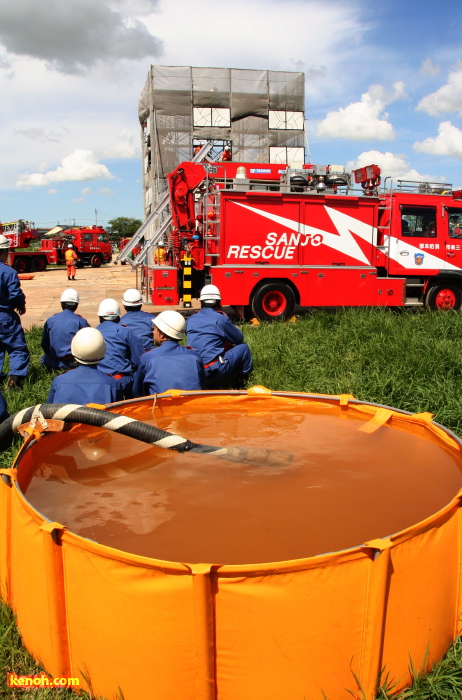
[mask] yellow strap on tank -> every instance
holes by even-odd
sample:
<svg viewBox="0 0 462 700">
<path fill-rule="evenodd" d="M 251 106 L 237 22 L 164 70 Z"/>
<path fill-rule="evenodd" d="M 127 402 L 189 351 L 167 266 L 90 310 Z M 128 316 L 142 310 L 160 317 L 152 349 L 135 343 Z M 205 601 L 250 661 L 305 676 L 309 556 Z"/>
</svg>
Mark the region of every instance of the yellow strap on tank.
<svg viewBox="0 0 462 700">
<path fill-rule="evenodd" d="M 348 407 L 349 400 L 351 399 L 355 399 L 354 395 L 350 394 L 343 394 L 338 398 L 340 398 L 339 405 L 341 407 Z"/>
<path fill-rule="evenodd" d="M 388 409 L 384 408 L 379 408 L 376 412 L 374 416 L 366 423 L 359 428 L 360 432 L 364 432 L 369 434 L 374 432 L 387 423 L 392 416 L 394 412 Z"/>
<path fill-rule="evenodd" d="M 426 426 L 442 441 L 450 447 L 455 449 L 460 450 L 459 444 L 449 435 L 447 433 L 432 422 L 433 414 L 426 412 L 422 413 L 414 414 L 411 417 L 412 420 L 420 423 Z"/>
</svg>

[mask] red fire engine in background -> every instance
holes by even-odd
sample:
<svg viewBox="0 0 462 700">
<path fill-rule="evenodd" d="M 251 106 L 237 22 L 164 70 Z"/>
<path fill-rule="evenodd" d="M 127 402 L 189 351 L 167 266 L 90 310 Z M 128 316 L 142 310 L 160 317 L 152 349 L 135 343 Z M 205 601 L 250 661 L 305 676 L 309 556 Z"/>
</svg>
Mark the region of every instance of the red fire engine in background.
<svg viewBox="0 0 462 700">
<path fill-rule="evenodd" d="M 39 249 L 32 250 L 23 250 L 30 247 L 31 243 L 39 239 L 39 234 L 33 223 L 29 221 L 20 220 L 12 222 L 0 224 L 0 232 L 11 240 L 9 259 L 9 264 L 19 272 L 37 271 L 37 272 L 45 270 L 48 264 L 65 264 L 64 254 L 68 244 L 72 243 L 79 257 L 78 266 L 90 265 L 94 267 L 99 267 L 104 263 L 110 262 L 112 255 L 110 242 L 105 230 L 100 226 L 82 227 L 77 227 L 66 229 L 57 226 L 45 235 L 50 236 L 41 240 Z"/>
<path fill-rule="evenodd" d="M 129 237 L 121 238 L 118 244 L 119 252 L 121 252 L 131 240 L 130 236 Z M 142 245 L 138 245 L 133 247 L 132 252 L 133 257 L 137 256 L 141 250 Z M 121 262 L 122 266 L 126 264 L 126 261 L 125 260 Z"/>
<path fill-rule="evenodd" d="M 183 162 L 168 176 L 171 234 L 154 243 L 164 249 L 166 264 L 144 265 L 144 280 L 154 304 L 183 304 L 188 307 L 206 282 L 220 287 L 224 304 L 234 306 L 239 315 L 253 315 L 263 320 L 291 317 L 296 304 L 306 307 L 339 306 L 394 306 L 419 305 L 439 309 L 460 309 L 462 301 L 462 192 L 440 183 L 398 181 L 398 189 L 392 189 L 391 181 L 380 188 L 380 168 L 374 165 L 354 171 L 355 184 L 360 185 L 357 192 L 352 188 L 352 177 L 340 166 L 305 165 L 297 169 L 272 164 Z"/>
</svg>

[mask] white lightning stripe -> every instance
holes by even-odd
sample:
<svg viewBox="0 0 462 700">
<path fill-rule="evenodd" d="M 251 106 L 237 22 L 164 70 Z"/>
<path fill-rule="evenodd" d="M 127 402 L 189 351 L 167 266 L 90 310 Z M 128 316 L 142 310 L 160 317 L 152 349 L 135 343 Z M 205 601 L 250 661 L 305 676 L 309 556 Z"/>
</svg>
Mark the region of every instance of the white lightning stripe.
<svg viewBox="0 0 462 700">
<path fill-rule="evenodd" d="M 163 438 L 159 440 L 152 443 L 154 445 L 163 448 L 168 449 L 171 447 L 185 443 L 186 441 L 185 439 L 175 435 L 171 435 L 171 436 Z"/>
<path fill-rule="evenodd" d="M 401 245 L 398 252 L 397 247 L 398 239 L 394 237 L 385 236 L 384 242 L 384 246 L 390 247 L 388 257 L 396 262 L 405 269 L 420 270 L 425 270 L 425 268 L 436 269 L 441 269 L 444 264 L 444 269 L 460 270 L 461 268 L 451 264 L 436 256 L 429 253 L 427 249 L 421 249 L 411 245 L 407 242 L 400 240 Z M 415 252 L 424 255 L 424 265 L 420 266 L 416 265 L 414 256 Z M 403 251 L 408 251 L 410 256 L 403 256 L 399 254 Z"/>
<path fill-rule="evenodd" d="M 118 416 L 101 426 L 105 429 L 115 431 L 124 426 L 135 421 L 136 423 L 135 419 L 123 416 Z"/>
<path fill-rule="evenodd" d="M 376 241 L 376 236 L 374 227 L 361 221 L 332 208 L 325 206 L 326 211 L 339 234 L 338 236 L 328 232 L 323 232 L 323 244 L 331 247 L 351 257 L 355 258 L 366 265 L 370 265 L 370 261 L 360 248 L 351 234 L 354 233 L 364 240 L 371 244 Z"/>
<path fill-rule="evenodd" d="M 364 264 L 370 265 L 370 261 L 364 254 L 351 234 L 351 230 L 365 240 L 373 242 L 374 228 L 363 223 L 352 217 L 348 216 L 326 206 L 325 209 L 338 231 L 339 235 L 332 234 L 321 229 L 306 225 L 279 215 L 269 213 L 253 207 L 237 202 L 232 202 L 276 223 L 278 223 L 293 231 L 302 233 L 303 235 L 310 236 L 318 234 L 322 235 L 324 245 L 355 259 Z"/>
</svg>

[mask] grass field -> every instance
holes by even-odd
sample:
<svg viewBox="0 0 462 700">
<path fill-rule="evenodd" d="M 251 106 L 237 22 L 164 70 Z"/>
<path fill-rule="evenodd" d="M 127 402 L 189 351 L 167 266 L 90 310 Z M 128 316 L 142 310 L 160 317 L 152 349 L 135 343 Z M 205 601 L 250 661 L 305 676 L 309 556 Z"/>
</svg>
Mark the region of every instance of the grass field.
<svg viewBox="0 0 462 700">
<path fill-rule="evenodd" d="M 274 390 L 298 391 L 327 394 L 352 394 L 359 399 L 378 403 L 413 412 L 432 412 L 435 420 L 462 436 L 462 314 L 401 311 L 378 309 L 315 311 L 292 323 L 263 324 L 243 327 L 246 340 L 252 349 L 255 367 L 250 383 L 263 385 Z M 6 672 L 33 673 L 33 662 L 22 647 L 10 613 L 3 607 L 0 612 L 0 697 L 36 698 L 76 697 L 68 691 L 17 691 L 16 695 L 6 688 Z M 444 660 L 428 676 L 416 679 L 414 687 L 400 694 L 402 700 L 456 700 L 462 698 L 462 640 L 457 640 Z M 32 358 L 30 373 L 22 392 L 13 392 L 6 395 L 10 413 L 45 401 L 52 378 L 45 372 L 40 363 L 40 347 L 41 329 L 32 327 L 27 336 Z M 8 468 L 17 449 L 17 441 L 10 450 L 0 455 L 0 465 Z M 380 690 L 377 697 L 383 700 L 392 696 L 384 690 Z"/>
</svg>

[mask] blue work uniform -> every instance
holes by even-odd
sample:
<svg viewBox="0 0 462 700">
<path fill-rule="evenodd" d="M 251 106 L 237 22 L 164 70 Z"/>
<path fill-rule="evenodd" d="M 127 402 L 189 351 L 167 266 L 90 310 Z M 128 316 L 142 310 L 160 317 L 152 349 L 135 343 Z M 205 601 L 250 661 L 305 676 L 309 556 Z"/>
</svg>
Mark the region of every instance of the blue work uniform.
<svg viewBox="0 0 462 700">
<path fill-rule="evenodd" d="M 48 318 L 44 326 L 41 346 L 45 353 L 41 358 L 41 361 L 47 369 L 52 370 L 60 368 L 70 368 L 74 363 L 74 359 L 71 353 L 71 343 L 75 334 L 82 328 L 91 327 L 87 320 L 69 309 L 64 310 Z"/>
<path fill-rule="evenodd" d="M 107 374 L 112 376 L 118 380 L 125 392 L 126 398 L 130 395 L 133 382 L 133 374 L 137 367 L 141 356 L 143 353 L 143 348 L 140 341 L 132 331 L 124 325 L 111 321 L 105 320 L 96 327 L 104 337 L 106 344 L 106 354 L 104 358 L 98 365 L 98 369 Z"/>
<path fill-rule="evenodd" d="M 9 413 L 8 413 L 6 401 L 2 393 L 0 391 L 0 423 L 7 419 L 9 417 Z"/>
<path fill-rule="evenodd" d="M 23 377 L 27 375 L 30 357 L 19 315 L 15 310 L 25 305 L 25 296 L 21 289 L 17 271 L 0 261 L 0 380 L 6 376 L 2 371 L 6 351 L 9 355 L 10 368 L 9 373 L 13 376 Z"/>
<path fill-rule="evenodd" d="M 228 316 L 213 309 L 205 307 L 188 318 L 186 329 L 188 345 L 200 354 L 206 373 L 207 384 L 218 384 L 232 377 L 247 376 L 253 369 L 251 352 L 247 344 L 243 342 L 243 332 L 232 324 Z"/>
<path fill-rule="evenodd" d="M 137 337 L 140 341 L 145 351 L 151 350 L 154 346 L 153 333 L 153 326 L 152 322 L 156 317 L 156 315 L 140 310 L 128 311 L 121 317 L 121 323 L 128 327 Z"/>
<path fill-rule="evenodd" d="M 80 365 L 75 369 L 64 373 L 58 376 L 53 380 L 46 403 L 72 403 L 84 405 L 90 403 L 106 404 L 118 401 L 123 399 L 123 391 L 119 382 L 103 372 L 99 371 L 95 365 Z"/>
<path fill-rule="evenodd" d="M 157 393 L 162 393 L 170 389 L 195 390 L 200 390 L 204 388 L 205 377 L 202 363 L 199 355 L 187 347 L 180 345 L 175 340 L 167 340 L 157 347 L 145 353 L 142 357 L 135 375 L 133 390 L 134 397 L 146 396 Z"/>
<path fill-rule="evenodd" d="M 7 405 L 4 396 L 0 391 L 0 423 L 7 419 L 9 417 L 9 413 L 7 409 Z M 6 450 L 11 446 L 13 439 L 13 433 L 8 434 L 3 439 L 0 445 L 0 451 Z"/>
</svg>

